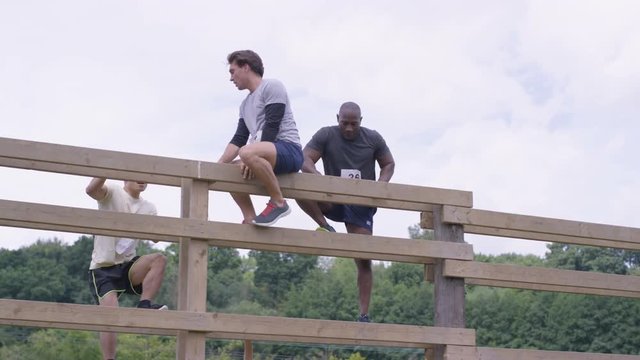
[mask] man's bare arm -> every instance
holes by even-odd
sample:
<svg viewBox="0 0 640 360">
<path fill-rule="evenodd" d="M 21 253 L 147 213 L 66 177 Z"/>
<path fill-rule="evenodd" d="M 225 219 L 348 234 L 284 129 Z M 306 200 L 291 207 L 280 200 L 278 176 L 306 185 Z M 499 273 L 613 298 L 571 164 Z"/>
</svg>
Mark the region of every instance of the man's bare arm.
<svg viewBox="0 0 640 360">
<path fill-rule="evenodd" d="M 303 151 L 303 157 L 302 172 L 315 174 L 322 175 L 316 168 L 315 165 L 321 157 L 321 153 L 319 151 L 306 147 L 305 147 Z"/>
<path fill-rule="evenodd" d="M 389 151 L 388 153 L 378 158 L 377 161 L 380 167 L 380 173 L 378 181 L 389 182 L 394 172 L 395 166 L 395 162 L 392 155 Z"/>
<path fill-rule="evenodd" d="M 107 190 L 105 184 L 107 178 L 93 178 L 85 190 L 88 195 L 94 199 L 98 201 L 104 199 L 107 194 Z"/>
</svg>

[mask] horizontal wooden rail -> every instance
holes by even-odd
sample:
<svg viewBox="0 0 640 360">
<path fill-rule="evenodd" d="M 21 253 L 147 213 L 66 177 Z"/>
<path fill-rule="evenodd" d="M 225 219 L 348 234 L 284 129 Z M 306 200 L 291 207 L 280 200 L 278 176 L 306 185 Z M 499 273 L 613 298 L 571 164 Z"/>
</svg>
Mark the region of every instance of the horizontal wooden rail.
<svg viewBox="0 0 640 360">
<path fill-rule="evenodd" d="M 514 359 L 525 360 L 640 360 L 640 355 L 635 355 L 607 354 L 557 351 L 533 350 L 506 349 L 478 347 L 478 360 L 510 360 Z"/>
<path fill-rule="evenodd" d="M 136 238 L 170 241 L 175 242 L 181 237 L 207 240 L 211 246 L 218 246 L 333 256 L 419 263 L 432 263 L 434 258 L 473 260 L 473 250 L 471 245 L 454 243 L 351 234 L 320 232 L 294 229 L 270 228 L 210 221 L 169 217 L 131 214 L 6 200 L 0 200 L 0 225 L 94 234 L 126 236 Z"/>
<path fill-rule="evenodd" d="M 548 360 L 640 360 L 640 355 L 603 354 L 599 353 L 569 352 L 563 351 L 532 350 L 530 349 L 510 349 L 482 347 L 454 346 L 447 346 L 446 355 L 446 360 Z"/>
<path fill-rule="evenodd" d="M 230 337 L 269 340 L 285 339 L 294 342 L 362 345 L 419 348 L 425 348 L 435 345 L 452 345 L 475 346 L 475 330 L 470 329 L 384 324 L 367 324 L 351 322 L 244 315 L 174 311 L 164 311 L 160 317 L 156 312 L 142 309 L 103 307 L 92 305 L 83 305 L 0 299 L 0 323 L 15 323 L 19 321 L 22 325 L 70 328 L 80 327 L 85 330 L 102 330 L 106 327 L 114 331 L 147 333 L 157 331 L 165 334 L 176 331 L 190 331 L 207 333 L 224 339 Z"/>
<path fill-rule="evenodd" d="M 449 223 L 462 224 L 466 233 L 508 237 L 593 246 L 610 247 L 633 250 L 640 250 L 640 228 L 627 227 L 541 217 L 506 213 L 475 209 L 471 209 L 453 206 L 443 206 L 443 221 Z M 423 216 L 423 225 L 429 225 L 429 216 Z"/>
<path fill-rule="evenodd" d="M 640 298 L 640 276 L 608 274 L 593 272 L 568 270 L 500 264 L 493 264 L 471 261 L 445 260 L 444 272 L 445 276 L 465 278 L 467 284 L 549 291 L 585 294 L 604 295 L 636 298 Z"/>
<path fill-rule="evenodd" d="M 261 194 L 265 194 L 264 188 L 256 181 L 247 181 L 242 178 L 236 166 L 226 164 L 138 154 L 4 138 L 0 138 L 0 166 L 20 168 L 86 176 L 98 176 L 116 179 L 134 179 L 162 185 L 180 186 L 182 177 L 208 181 L 212 190 L 233 191 Z M 417 211 L 430 211 L 433 205 L 445 204 L 466 207 L 472 207 L 472 192 L 464 191 L 362 180 L 353 180 L 330 176 L 321 176 L 297 173 L 279 176 L 279 181 L 285 196 L 297 198 L 374 206 Z"/>
</svg>

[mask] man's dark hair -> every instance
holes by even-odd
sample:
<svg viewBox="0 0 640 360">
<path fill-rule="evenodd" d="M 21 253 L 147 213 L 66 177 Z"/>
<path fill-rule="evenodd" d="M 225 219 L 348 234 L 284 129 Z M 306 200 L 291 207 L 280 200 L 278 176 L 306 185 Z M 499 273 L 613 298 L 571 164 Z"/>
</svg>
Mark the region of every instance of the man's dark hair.
<svg viewBox="0 0 640 360">
<path fill-rule="evenodd" d="M 234 62 L 241 67 L 248 63 L 251 70 L 255 73 L 262 77 L 264 73 L 264 67 L 261 59 L 258 54 L 251 50 L 239 50 L 235 51 L 228 55 L 227 60 L 229 65 L 233 64 Z"/>
</svg>

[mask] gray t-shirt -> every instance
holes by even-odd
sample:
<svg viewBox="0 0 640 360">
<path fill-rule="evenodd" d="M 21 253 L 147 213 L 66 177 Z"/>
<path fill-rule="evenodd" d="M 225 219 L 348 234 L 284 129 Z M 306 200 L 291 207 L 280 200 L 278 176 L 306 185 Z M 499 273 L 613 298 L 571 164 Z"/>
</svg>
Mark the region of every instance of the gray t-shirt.
<svg viewBox="0 0 640 360">
<path fill-rule="evenodd" d="M 309 142 L 306 147 L 320 152 L 324 167 L 324 175 L 338 176 L 352 178 L 359 178 L 369 180 L 376 180 L 375 165 L 377 159 L 389 153 L 390 151 L 383 137 L 376 131 L 361 126 L 359 134 L 354 140 L 345 140 L 341 134 L 338 126 L 324 127 L 317 131 Z"/>
<path fill-rule="evenodd" d="M 262 130 L 265 124 L 265 106 L 271 104 L 285 104 L 285 109 L 283 118 L 280 124 L 280 128 L 275 141 L 288 141 L 296 144 L 300 144 L 300 139 L 287 94 L 284 86 L 280 81 L 273 79 L 263 79 L 257 89 L 248 95 L 242 103 L 240 107 L 240 118 L 244 120 L 246 126 L 250 132 L 249 139 L 249 143 L 261 140 Z"/>
</svg>

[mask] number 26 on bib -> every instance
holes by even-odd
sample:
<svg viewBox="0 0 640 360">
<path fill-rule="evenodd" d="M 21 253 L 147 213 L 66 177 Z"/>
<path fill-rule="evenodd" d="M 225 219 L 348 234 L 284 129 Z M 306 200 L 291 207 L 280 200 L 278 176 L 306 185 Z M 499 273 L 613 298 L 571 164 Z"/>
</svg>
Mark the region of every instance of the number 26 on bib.
<svg viewBox="0 0 640 360">
<path fill-rule="evenodd" d="M 360 170 L 354 169 L 341 169 L 341 177 L 345 178 L 354 179 L 361 179 L 361 174 Z"/>
</svg>

